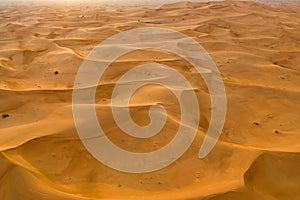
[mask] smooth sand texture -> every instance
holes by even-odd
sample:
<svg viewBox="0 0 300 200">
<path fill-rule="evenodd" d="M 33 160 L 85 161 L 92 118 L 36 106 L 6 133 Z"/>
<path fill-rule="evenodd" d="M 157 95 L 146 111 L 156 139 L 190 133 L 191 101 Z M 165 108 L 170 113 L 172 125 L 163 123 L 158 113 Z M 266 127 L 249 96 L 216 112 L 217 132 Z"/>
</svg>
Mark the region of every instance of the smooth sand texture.
<svg viewBox="0 0 300 200">
<path fill-rule="evenodd" d="M 103 8 L 90 6 L 74 7 L 52 6 L 13 6 L 1 7 L 0 16 L 0 112 L 10 114 L 5 118 L 0 117 L 0 200 L 54 199 L 211 199 L 215 200 L 234 199 L 281 199 L 299 199 L 300 193 L 300 134 L 300 11 L 298 7 L 283 7 L 247 2 L 237 2 L 227 1 L 210 3 L 180 3 L 170 4 L 157 8 Z M 155 85 L 146 86 L 137 91 L 132 98 L 130 111 L 134 121 L 142 126 L 150 122 L 147 113 L 150 105 L 161 102 L 167 110 L 167 123 L 159 134 L 149 139 L 138 139 L 124 135 L 114 122 L 110 107 L 111 94 L 117 80 L 127 71 L 137 65 L 153 61 L 171 66 L 189 79 L 196 92 L 201 110 L 201 122 L 195 141 L 185 154 L 172 165 L 159 171 L 145 174 L 126 174 L 111 169 L 101 164 L 88 153 L 79 139 L 73 121 L 71 108 L 73 83 L 78 69 L 85 56 L 100 42 L 116 33 L 133 28 L 146 26 L 165 27 L 179 31 L 195 39 L 209 52 L 222 74 L 227 93 L 228 109 L 225 126 L 219 142 L 212 152 L 205 159 L 200 160 L 197 155 L 208 126 L 210 117 L 210 103 L 208 91 L 203 81 L 190 64 L 174 54 L 152 50 L 131 52 L 117 60 L 106 72 L 97 89 L 96 104 L 98 119 L 111 141 L 125 149 L 136 152 L 144 152 L 156 150 L 168 143 L 174 135 L 180 122 L 180 110 L 173 94 L 165 88 Z"/>
</svg>

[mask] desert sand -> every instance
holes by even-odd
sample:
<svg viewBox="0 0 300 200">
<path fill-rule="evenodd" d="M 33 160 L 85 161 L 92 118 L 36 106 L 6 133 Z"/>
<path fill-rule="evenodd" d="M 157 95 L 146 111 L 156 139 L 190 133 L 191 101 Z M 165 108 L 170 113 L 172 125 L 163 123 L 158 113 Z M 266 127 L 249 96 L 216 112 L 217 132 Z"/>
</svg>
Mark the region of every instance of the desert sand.
<svg viewBox="0 0 300 200">
<path fill-rule="evenodd" d="M 108 7 L 88 5 L 65 6 L 61 5 L 2 5 L 0 11 L 0 112 L 7 115 L 0 116 L 0 199 L 6 200 L 109 199 L 168 199 L 251 200 L 255 199 L 278 200 L 299 199 L 300 195 L 300 40 L 300 8 L 295 6 L 276 5 L 247 2 L 226 1 L 206 3 L 186 2 L 147 7 Z M 111 141 L 124 149 L 135 152 L 146 152 L 158 149 L 168 143 L 174 135 L 180 121 L 180 111 L 176 99 L 166 88 L 155 85 L 144 86 L 132 96 L 130 110 L 133 120 L 140 125 L 145 125 L 150 122 L 147 113 L 150 105 L 158 101 L 167 108 L 167 123 L 158 135 L 148 139 L 137 139 L 124 134 L 115 124 L 110 107 L 111 94 L 117 80 L 128 70 L 139 64 L 153 61 L 171 66 L 189 79 L 195 90 L 201 110 L 201 121 L 196 137 L 192 145 L 181 158 L 168 167 L 155 172 L 140 174 L 132 174 L 116 171 L 97 161 L 85 148 L 79 138 L 74 123 L 72 113 L 72 91 L 76 73 L 84 59 L 95 46 L 114 34 L 138 27 L 163 27 L 179 31 L 193 38 L 203 46 L 213 59 L 221 72 L 227 95 L 227 114 L 224 128 L 220 139 L 211 153 L 202 160 L 197 157 L 198 152 L 210 121 L 210 98 L 205 84 L 189 63 L 174 54 L 151 49 L 132 52 L 123 56 L 111 65 L 97 86 L 96 105 L 98 119 Z"/>
</svg>

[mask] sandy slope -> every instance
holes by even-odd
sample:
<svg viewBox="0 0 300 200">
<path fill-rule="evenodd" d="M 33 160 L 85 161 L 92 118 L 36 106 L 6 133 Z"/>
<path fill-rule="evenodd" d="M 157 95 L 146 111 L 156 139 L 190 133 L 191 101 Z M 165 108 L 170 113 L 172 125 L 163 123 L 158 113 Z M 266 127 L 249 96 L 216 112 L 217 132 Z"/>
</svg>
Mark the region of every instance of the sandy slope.
<svg viewBox="0 0 300 200">
<path fill-rule="evenodd" d="M 300 168 L 300 103 L 300 12 L 298 8 L 268 6 L 255 3 L 226 1 L 220 3 L 180 3 L 165 5 L 158 8 L 133 8 L 69 7 L 21 6 L 0 7 L 0 113 L 9 113 L 9 117 L 0 119 L 0 199 L 22 200 L 33 199 L 216 199 L 299 199 Z M 140 140 L 126 136 L 114 123 L 110 107 L 110 96 L 115 83 L 122 74 L 138 64 L 156 61 L 173 67 L 188 78 L 195 89 L 201 109 L 201 120 L 199 129 L 194 143 L 178 161 L 167 168 L 151 173 L 135 175 L 118 172 L 101 164 L 88 153 L 80 141 L 74 126 L 71 107 L 72 89 L 76 72 L 85 56 L 101 41 L 116 33 L 137 27 L 146 26 L 165 27 L 174 29 L 186 34 L 198 41 L 212 56 L 223 76 L 228 98 L 228 110 L 225 127 L 220 140 L 209 156 L 202 160 L 198 159 L 197 154 L 209 123 L 210 115 L 210 106 L 209 95 L 202 79 L 195 74 L 189 63 L 170 53 L 151 50 L 134 52 L 122 57 L 111 66 L 99 84 L 96 97 L 98 117 L 108 136 L 115 143 L 130 151 L 151 151 L 167 144 L 176 132 L 180 118 L 177 102 L 172 93 L 163 88 L 152 85 L 143 88 L 134 95 L 131 101 L 131 114 L 137 123 L 143 125 L 148 124 L 147 110 L 151 104 L 158 101 L 162 102 L 168 110 L 168 121 L 161 133 L 148 140 Z"/>
</svg>

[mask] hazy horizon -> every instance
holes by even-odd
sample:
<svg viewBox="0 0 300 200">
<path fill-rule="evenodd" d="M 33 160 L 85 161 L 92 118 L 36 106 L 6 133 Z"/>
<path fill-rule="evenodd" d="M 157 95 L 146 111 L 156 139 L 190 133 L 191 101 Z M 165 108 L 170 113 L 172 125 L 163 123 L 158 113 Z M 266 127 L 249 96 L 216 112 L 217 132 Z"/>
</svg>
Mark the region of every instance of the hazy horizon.
<svg viewBox="0 0 300 200">
<path fill-rule="evenodd" d="M 0 0 L 0 2 L 5 4 L 24 3 L 37 3 L 35 4 L 44 3 L 94 3 L 100 3 L 118 5 L 136 5 L 155 4 L 161 4 L 179 2 L 183 2 L 188 0 L 12 0 L 8 2 L 6 1 L 8 0 Z M 262 2 L 273 3 L 300 3 L 300 1 L 298 0 L 247 0 L 250 1 Z M 187 1 L 194 2 L 202 2 L 221 1 L 225 1 L 223 0 L 189 0 Z M 239 1 L 241 0 L 236 0 Z"/>
</svg>

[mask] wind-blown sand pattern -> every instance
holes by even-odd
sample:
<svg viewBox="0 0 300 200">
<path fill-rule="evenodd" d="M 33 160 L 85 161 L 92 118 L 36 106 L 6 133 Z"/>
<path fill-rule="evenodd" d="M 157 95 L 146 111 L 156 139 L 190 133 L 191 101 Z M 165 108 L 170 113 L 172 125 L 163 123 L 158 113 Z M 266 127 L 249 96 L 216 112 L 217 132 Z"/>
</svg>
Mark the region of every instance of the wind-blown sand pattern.
<svg viewBox="0 0 300 200">
<path fill-rule="evenodd" d="M 217 200 L 234 199 L 281 199 L 300 199 L 300 116 L 300 7 L 275 6 L 249 2 L 226 1 L 207 3 L 181 3 L 169 4 L 158 7 L 122 7 L 118 8 L 85 6 L 2 6 L 0 13 L 0 113 L 9 115 L 0 118 L 0 200 L 18 200 L 37 199 L 41 200 L 74 199 L 201 199 Z M 180 114 L 178 104 L 173 94 L 165 88 L 155 85 L 146 86 L 137 91 L 131 99 L 131 115 L 136 123 L 142 125 L 149 123 L 148 112 L 149 106 L 159 102 L 164 105 L 167 111 L 167 123 L 159 134 L 149 139 L 137 139 L 123 134 L 113 120 L 110 106 L 111 94 L 117 80 L 127 71 L 140 64 L 155 61 L 172 67 L 188 78 L 194 88 L 199 101 L 201 116 L 200 126 L 194 143 L 182 157 L 170 166 L 156 172 L 141 174 L 127 174 L 109 168 L 99 162 L 89 154 L 79 139 L 74 125 L 72 113 L 72 89 L 76 74 L 83 60 L 94 47 L 102 41 L 117 33 L 134 28 L 149 26 L 171 28 L 190 36 L 201 44 L 215 61 L 222 75 L 227 93 L 227 115 L 225 125 L 220 140 L 212 152 L 201 161 L 197 156 L 208 126 L 210 117 L 210 100 L 206 86 L 191 65 L 176 55 L 151 49 L 129 53 L 112 64 L 106 72 L 97 89 L 96 104 L 98 119 L 111 141 L 124 149 L 136 152 L 146 152 L 158 149 L 167 144 L 175 134 L 180 122 Z"/>
</svg>

